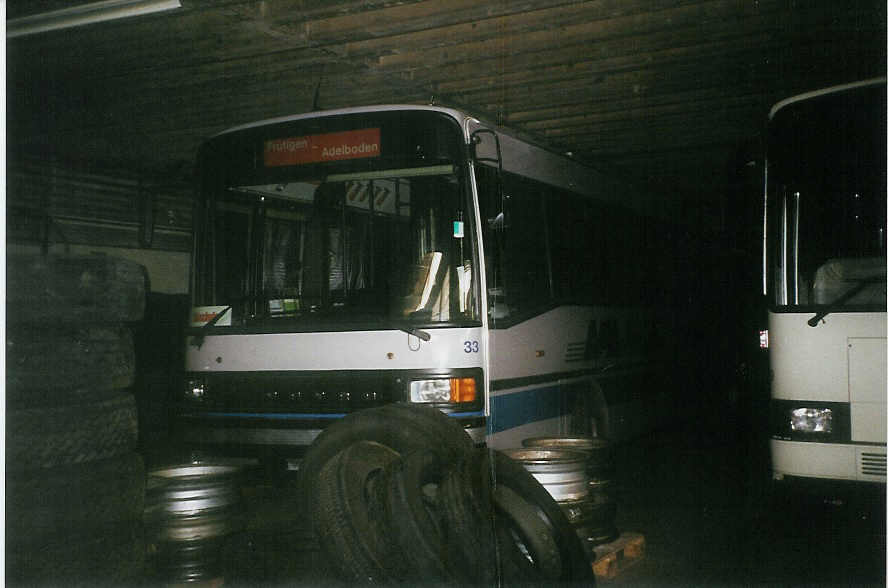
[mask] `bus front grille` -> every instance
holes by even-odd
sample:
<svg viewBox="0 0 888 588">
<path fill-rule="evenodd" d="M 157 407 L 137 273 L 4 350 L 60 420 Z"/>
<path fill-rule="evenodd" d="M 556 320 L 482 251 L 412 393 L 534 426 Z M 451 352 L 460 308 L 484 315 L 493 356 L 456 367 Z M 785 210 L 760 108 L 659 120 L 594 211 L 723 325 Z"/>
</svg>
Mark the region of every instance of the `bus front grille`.
<svg viewBox="0 0 888 588">
<path fill-rule="evenodd" d="M 190 408 L 203 412 L 262 413 L 349 413 L 361 409 L 384 405 L 401 399 L 395 379 L 390 372 L 375 371 L 362 373 L 336 372 L 325 373 L 311 372 L 280 372 L 218 373 L 203 375 L 205 382 L 205 390 L 198 402 L 190 402 Z"/>
</svg>

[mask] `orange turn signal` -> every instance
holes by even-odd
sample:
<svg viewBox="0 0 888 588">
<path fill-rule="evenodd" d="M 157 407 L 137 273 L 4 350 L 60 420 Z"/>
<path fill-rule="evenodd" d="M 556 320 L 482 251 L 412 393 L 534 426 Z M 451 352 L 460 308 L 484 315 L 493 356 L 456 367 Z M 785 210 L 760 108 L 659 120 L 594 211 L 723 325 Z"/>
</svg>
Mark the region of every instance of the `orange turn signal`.
<svg viewBox="0 0 888 588">
<path fill-rule="evenodd" d="M 450 391 L 451 401 L 461 403 L 474 402 L 476 398 L 476 384 L 474 378 L 450 378 Z"/>
</svg>

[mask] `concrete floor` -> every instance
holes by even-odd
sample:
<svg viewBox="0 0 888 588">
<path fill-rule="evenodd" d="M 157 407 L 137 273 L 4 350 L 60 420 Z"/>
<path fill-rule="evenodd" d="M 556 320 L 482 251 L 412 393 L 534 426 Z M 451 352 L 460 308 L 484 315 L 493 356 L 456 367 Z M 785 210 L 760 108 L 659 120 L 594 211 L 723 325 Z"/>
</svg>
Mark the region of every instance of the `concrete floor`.
<svg viewBox="0 0 888 588">
<path fill-rule="evenodd" d="M 782 500 L 770 491 L 765 437 L 739 421 L 726 423 L 699 422 L 676 429 L 656 433 L 617 447 L 619 502 L 617 521 L 620 530 L 641 533 L 645 538 L 645 557 L 620 571 L 616 578 L 598 583 L 616 586 L 836 585 L 885 585 L 885 496 L 862 494 L 825 503 L 820 500 Z M 253 476 L 244 489 L 248 519 L 247 531 L 230 542 L 225 554 L 225 586 L 288 585 L 312 586 L 334 582 L 307 530 L 304 515 L 296 497 L 292 479 L 271 483 L 261 476 Z"/>
<path fill-rule="evenodd" d="M 625 530 L 636 529 L 646 534 L 646 557 L 616 577 L 612 585 L 690 586 L 831 585 L 885 585 L 886 536 L 884 486 L 882 490 L 805 496 L 779 493 L 769 484 L 766 442 L 762 436 L 751 437 L 736 429 L 718 432 L 711 430 L 662 432 L 622 448 L 622 503 L 618 522 Z"/>
</svg>

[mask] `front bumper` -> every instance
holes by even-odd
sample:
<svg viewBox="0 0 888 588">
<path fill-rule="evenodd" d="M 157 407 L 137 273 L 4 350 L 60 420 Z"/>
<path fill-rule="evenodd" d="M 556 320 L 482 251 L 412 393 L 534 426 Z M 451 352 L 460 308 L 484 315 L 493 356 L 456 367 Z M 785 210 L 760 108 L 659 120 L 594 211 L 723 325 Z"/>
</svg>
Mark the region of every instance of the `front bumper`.
<svg viewBox="0 0 888 588">
<path fill-rule="evenodd" d="M 772 467 L 772 476 L 776 481 L 789 477 L 807 479 L 841 480 L 863 482 L 886 482 L 886 447 L 882 445 L 872 445 L 841 443 L 822 443 L 771 439 L 770 443 Z"/>
<path fill-rule="evenodd" d="M 180 416 L 177 423 L 177 435 L 185 447 L 203 454 L 218 457 L 238 457 L 298 460 L 326 427 L 340 420 L 345 414 L 326 415 L 322 418 L 302 415 L 280 415 L 276 418 L 259 418 L 253 415 L 231 415 L 191 413 Z M 454 414 L 449 417 L 456 419 L 477 446 L 486 442 L 487 426 L 486 416 L 475 414 Z"/>
</svg>

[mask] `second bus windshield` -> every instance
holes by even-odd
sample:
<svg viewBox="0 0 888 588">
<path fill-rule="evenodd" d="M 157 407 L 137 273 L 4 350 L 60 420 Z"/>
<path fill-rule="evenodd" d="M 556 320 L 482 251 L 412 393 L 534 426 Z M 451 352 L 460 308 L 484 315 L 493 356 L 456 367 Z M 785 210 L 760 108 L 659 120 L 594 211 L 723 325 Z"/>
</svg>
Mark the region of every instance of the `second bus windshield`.
<svg viewBox="0 0 888 588">
<path fill-rule="evenodd" d="M 789 105 L 778 111 L 772 121 L 769 149 L 769 205 L 768 218 L 775 303 L 779 306 L 884 307 L 886 300 L 886 209 L 885 86 L 878 85 L 854 92 L 841 92 Z"/>
</svg>

